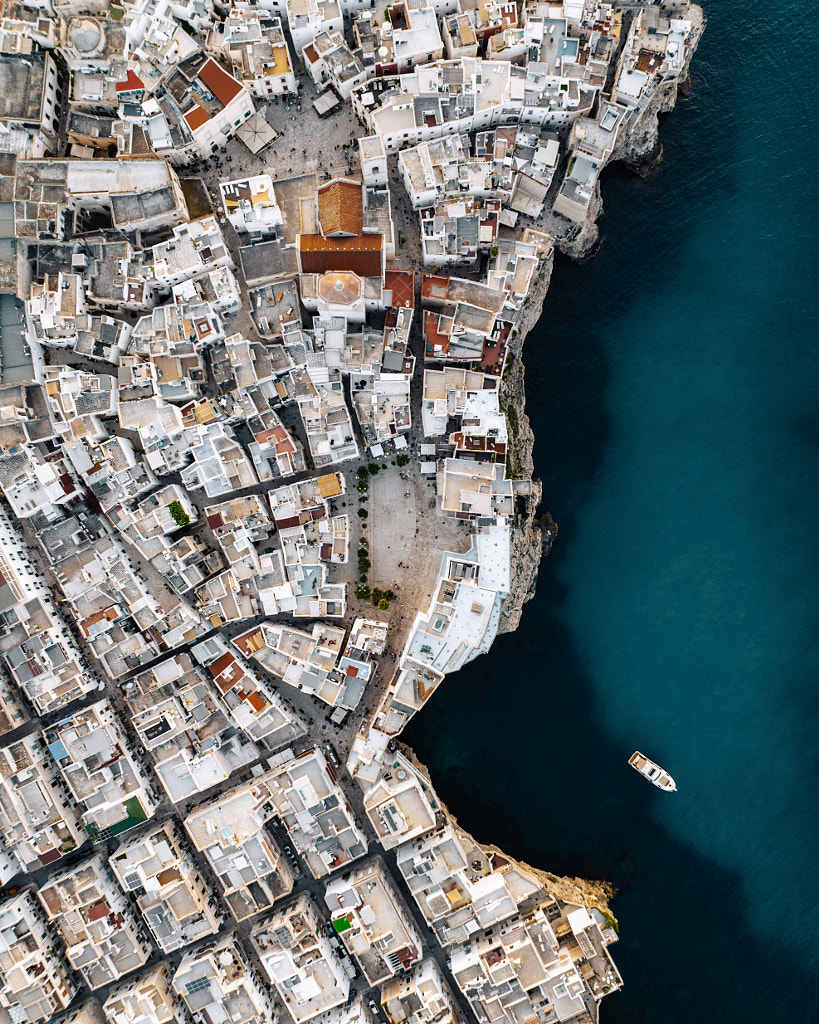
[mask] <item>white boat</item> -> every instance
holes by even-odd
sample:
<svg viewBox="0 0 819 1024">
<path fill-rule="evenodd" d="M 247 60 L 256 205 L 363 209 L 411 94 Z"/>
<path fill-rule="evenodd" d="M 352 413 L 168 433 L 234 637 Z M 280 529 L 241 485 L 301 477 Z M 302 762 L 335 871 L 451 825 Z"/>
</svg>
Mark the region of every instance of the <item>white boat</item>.
<svg viewBox="0 0 819 1024">
<path fill-rule="evenodd" d="M 676 792 L 677 788 L 673 778 L 657 764 L 638 751 L 629 758 L 629 764 L 657 787 L 667 792 Z"/>
</svg>

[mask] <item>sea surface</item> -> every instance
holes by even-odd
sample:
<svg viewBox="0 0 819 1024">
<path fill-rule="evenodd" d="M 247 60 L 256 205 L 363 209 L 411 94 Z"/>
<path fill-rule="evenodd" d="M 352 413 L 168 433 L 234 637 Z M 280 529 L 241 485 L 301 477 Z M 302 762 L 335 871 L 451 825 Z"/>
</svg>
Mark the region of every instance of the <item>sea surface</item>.
<svg viewBox="0 0 819 1024">
<path fill-rule="evenodd" d="M 800 45 L 806 8 L 790 0 L 774 7 L 715 0 L 706 4 L 708 27 L 692 66 L 692 88 L 661 125 L 664 160 L 645 181 L 612 167 L 605 174 L 601 249 L 583 265 L 558 259 L 541 321 L 525 345 L 528 409 L 536 437 L 535 466 L 560 532 L 517 633 L 499 638 L 490 652 L 447 681 L 406 733 L 451 811 L 473 835 L 549 871 L 610 879 L 619 891 L 612 908 L 620 923 L 620 941 L 611 948 L 626 986 L 602 1005 L 603 1024 L 796 1024 L 819 1020 L 819 810 L 817 798 L 819 715 L 819 486 L 816 136 L 807 89 L 816 72 L 815 45 Z M 637 747 L 663 765 L 678 781 L 676 795 L 658 792 L 626 764 Z"/>
</svg>

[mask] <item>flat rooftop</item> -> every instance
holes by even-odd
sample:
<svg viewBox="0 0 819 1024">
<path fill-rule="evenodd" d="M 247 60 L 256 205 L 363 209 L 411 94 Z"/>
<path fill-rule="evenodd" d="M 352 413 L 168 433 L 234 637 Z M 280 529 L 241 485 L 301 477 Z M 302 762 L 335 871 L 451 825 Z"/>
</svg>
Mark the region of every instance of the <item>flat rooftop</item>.
<svg viewBox="0 0 819 1024">
<path fill-rule="evenodd" d="M 11 120 L 39 122 L 45 72 L 45 54 L 36 52 L 25 55 L 4 53 L 0 54 L 0 120 Z"/>
</svg>

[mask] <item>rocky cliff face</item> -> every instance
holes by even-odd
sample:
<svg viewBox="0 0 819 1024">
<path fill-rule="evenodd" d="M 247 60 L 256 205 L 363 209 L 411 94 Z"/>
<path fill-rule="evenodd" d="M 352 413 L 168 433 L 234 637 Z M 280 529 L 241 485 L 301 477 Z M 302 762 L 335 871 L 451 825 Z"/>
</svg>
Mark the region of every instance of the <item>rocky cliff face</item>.
<svg viewBox="0 0 819 1024">
<path fill-rule="evenodd" d="M 501 610 L 499 632 L 512 632 L 518 627 L 523 604 L 534 595 L 537 573 L 545 542 L 547 551 L 551 544 L 556 528 L 551 520 L 553 532 L 546 531 L 536 517 L 542 490 L 540 481 L 534 478 L 533 450 L 534 436 L 525 408 L 525 371 L 522 355 L 524 341 L 539 319 L 551 276 L 553 260 L 551 254 L 543 263 L 538 280 L 525 301 L 523 314 L 514 337 L 510 339 L 501 396 L 504 405 L 509 431 L 509 445 L 507 471 L 517 480 L 530 482 L 528 493 L 518 494 L 518 513 L 515 517 L 511 540 L 512 590 Z"/>
<path fill-rule="evenodd" d="M 519 868 L 523 873 L 535 876 L 544 889 L 565 903 L 597 909 L 607 917 L 612 925 L 616 925 L 616 920 L 611 913 L 609 903 L 615 892 L 607 881 L 588 880 L 572 876 L 557 876 L 515 859 L 495 845 L 481 843 L 461 826 L 456 818 L 436 793 L 440 808 L 454 828 L 470 842 L 484 852 L 489 860 L 496 866 L 506 863 Z M 434 792 L 434 788 L 427 768 L 406 744 L 398 742 L 397 747 L 410 760 L 414 767 L 423 777 Z"/>
<path fill-rule="evenodd" d="M 548 552 L 557 533 L 557 525 L 548 512 L 537 515 L 542 491 L 541 482 L 533 478 L 533 453 L 534 437 L 525 409 L 524 366 L 522 356 L 524 342 L 540 318 L 552 271 L 553 259 L 552 255 L 544 261 L 539 279 L 527 298 L 516 336 L 510 341 L 502 392 L 510 432 L 509 473 L 517 480 L 530 480 L 529 493 L 519 495 L 519 510 L 512 535 L 512 591 L 502 607 L 499 632 L 510 632 L 517 628 L 524 603 L 534 595 L 539 562 Z M 662 147 L 659 141 L 659 115 L 673 110 L 680 91 L 687 87 L 689 66 L 706 23 L 703 9 L 693 4 L 687 13 L 692 23 L 692 41 L 677 85 L 671 84 L 658 88 L 640 117 L 631 123 L 618 141 L 610 160 L 623 162 L 636 173 L 645 176 L 661 159 Z M 599 241 L 598 221 L 602 211 L 602 197 L 598 178 L 585 222 L 572 227 L 564 237 L 556 239 L 556 249 L 573 259 L 578 260 L 591 256 Z"/>
</svg>

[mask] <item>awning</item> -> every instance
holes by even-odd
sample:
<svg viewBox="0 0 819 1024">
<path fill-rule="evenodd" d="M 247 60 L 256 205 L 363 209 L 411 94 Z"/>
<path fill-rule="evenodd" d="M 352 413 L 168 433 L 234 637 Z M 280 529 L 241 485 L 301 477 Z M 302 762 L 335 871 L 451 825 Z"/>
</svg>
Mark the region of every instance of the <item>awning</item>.
<svg viewBox="0 0 819 1024">
<path fill-rule="evenodd" d="M 257 154 L 278 138 L 277 134 L 260 113 L 256 112 L 237 129 L 235 134 L 253 154 Z"/>
</svg>

